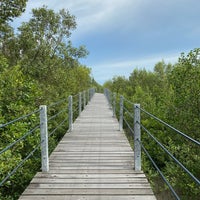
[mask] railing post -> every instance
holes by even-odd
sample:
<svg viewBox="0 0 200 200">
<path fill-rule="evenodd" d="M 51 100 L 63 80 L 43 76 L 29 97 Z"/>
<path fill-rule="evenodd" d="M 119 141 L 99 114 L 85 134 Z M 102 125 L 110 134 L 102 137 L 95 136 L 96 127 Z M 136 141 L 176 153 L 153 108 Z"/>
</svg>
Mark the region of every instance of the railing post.
<svg viewBox="0 0 200 200">
<path fill-rule="evenodd" d="M 112 109 L 112 103 L 111 94 L 110 90 L 108 90 L 107 95 L 108 104 L 110 109 Z"/>
<path fill-rule="evenodd" d="M 73 101 L 72 96 L 69 96 L 68 99 L 68 110 L 69 114 L 68 112 L 69 124 L 69 131 L 72 131 L 73 129 Z"/>
<path fill-rule="evenodd" d="M 87 100 L 88 104 L 90 100 L 89 90 L 90 91 L 88 88 L 87 92 L 87 96 L 88 102 Z"/>
<path fill-rule="evenodd" d="M 107 100 L 109 104 L 109 90 L 107 89 L 105 89 L 105 95 L 107 99 Z"/>
<path fill-rule="evenodd" d="M 104 94 L 106 97 L 106 88 L 104 88 Z"/>
<path fill-rule="evenodd" d="M 40 108 L 40 127 L 41 143 L 41 164 L 42 172 L 48 172 L 49 170 L 49 164 L 48 147 L 48 133 L 47 116 L 47 106 L 45 105 L 41 105 Z"/>
<path fill-rule="evenodd" d="M 95 88 L 92 88 L 92 98 L 94 96 L 95 92 Z"/>
<path fill-rule="evenodd" d="M 85 109 L 86 103 L 86 91 L 84 91 L 83 94 L 84 107 Z"/>
<path fill-rule="evenodd" d="M 81 115 L 82 107 L 82 95 L 80 91 L 79 96 L 79 117 Z"/>
<path fill-rule="evenodd" d="M 114 93 L 113 96 L 113 117 L 117 116 L 116 115 L 116 93 Z"/>
<path fill-rule="evenodd" d="M 89 101 L 91 101 L 92 94 L 92 90 L 90 88 L 89 90 Z"/>
<path fill-rule="evenodd" d="M 119 126 L 119 130 L 122 131 L 123 129 L 123 100 L 124 102 L 123 96 L 120 96 L 120 113 Z"/>
<path fill-rule="evenodd" d="M 141 140 L 141 136 L 140 119 L 140 104 L 134 104 L 134 163 L 135 169 L 136 171 L 140 171 L 141 169 L 141 146 L 140 142 Z"/>
</svg>

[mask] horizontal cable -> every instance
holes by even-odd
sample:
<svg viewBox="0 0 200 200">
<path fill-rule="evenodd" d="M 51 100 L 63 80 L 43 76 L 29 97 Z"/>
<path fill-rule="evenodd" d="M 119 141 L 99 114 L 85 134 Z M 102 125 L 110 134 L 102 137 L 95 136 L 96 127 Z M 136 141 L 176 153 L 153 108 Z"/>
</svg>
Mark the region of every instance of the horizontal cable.
<svg viewBox="0 0 200 200">
<path fill-rule="evenodd" d="M 132 134 L 134 134 L 134 132 L 130 125 L 125 118 L 123 118 L 125 122 L 129 128 Z"/>
<path fill-rule="evenodd" d="M 132 105 L 133 105 L 135 104 L 124 97 L 122 98 L 127 102 Z"/>
<path fill-rule="evenodd" d="M 137 107 L 138 108 L 145 113 L 161 123 L 173 130 L 189 140 L 196 144 L 200 146 L 200 142 L 190 137 L 184 133 L 175 128 L 163 121 L 152 114 L 148 112 L 141 108 Z"/>
<path fill-rule="evenodd" d="M 81 94 L 81 101 L 84 101 L 84 96 L 85 95 Z"/>
<path fill-rule="evenodd" d="M 41 144 L 42 143 L 39 143 L 34 150 L 29 153 L 27 157 L 20 162 L 8 175 L 0 182 L 0 186 L 1 186 L 15 173 L 26 161 L 27 160 L 34 154 L 37 149 L 39 149 L 39 148 Z"/>
<path fill-rule="evenodd" d="M 7 147 L 0 151 L 0 155 L 6 151 L 11 148 L 16 144 L 22 140 L 24 139 L 31 134 L 37 129 L 41 126 L 39 125 L 38 125 L 31 130 L 26 133 L 20 138 L 14 142 L 7 146 Z"/>
<path fill-rule="evenodd" d="M 18 121 L 28 117 L 36 113 L 40 112 L 40 109 L 39 109 L 37 110 L 36 110 L 26 115 L 24 115 L 18 118 L 4 124 L 0 124 L 0 128 L 2 128 L 14 123 Z"/>
<path fill-rule="evenodd" d="M 74 108 L 73 113 L 74 113 L 78 112 L 79 108 L 79 107 L 75 109 Z"/>
<path fill-rule="evenodd" d="M 49 105 L 48 108 L 58 105 L 68 100 L 69 99 L 65 98 L 61 100 L 56 102 Z"/>
<path fill-rule="evenodd" d="M 146 149 L 143 145 L 142 142 L 137 139 L 137 140 L 141 145 L 141 146 L 145 153 L 148 157 L 152 163 L 153 165 L 159 173 L 164 181 L 167 185 L 173 194 L 176 199 L 179 200 L 180 200 L 179 196 L 177 194 L 174 189 L 173 189 L 171 185 L 165 177 L 162 172 L 152 158 Z"/>
<path fill-rule="evenodd" d="M 79 96 L 79 94 L 75 94 L 77 95 L 73 95 L 72 97 L 75 98 Z"/>
<path fill-rule="evenodd" d="M 49 135 L 50 138 L 53 134 L 54 134 L 57 129 L 63 125 L 66 120 L 67 122 L 67 118 L 65 119 L 52 131 Z"/>
<path fill-rule="evenodd" d="M 58 116 L 64 112 L 67 112 L 67 110 L 63 109 L 65 110 L 62 110 L 56 114 L 50 117 L 48 120 L 49 121 L 56 118 Z"/>
<path fill-rule="evenodd" d="M 124 105 L 124 110 L 128 113 L 131 118 L 134 119 L 134 117 L 133 113 L 132 113 L 129 111 L 128 110 Z"/>
<path fill-rule="evenodd" d="M 73 101 L 73 105 L 78 105 L 79 103 L 79 99 L 75 101 Z"/>
<path fill-rule="evenodd" d="M 141 124 L 140 124 L 141 126 L 145 131 L 158 145 L 172 158 L 185 172 L 199 185 L 200 185 L 200 180 L 197 180 L 199 179 L 195 177 L 184 165 L 169 152 L 164 146 L 164 145 L 161 144 L 148 130 Z"/>
</svg>

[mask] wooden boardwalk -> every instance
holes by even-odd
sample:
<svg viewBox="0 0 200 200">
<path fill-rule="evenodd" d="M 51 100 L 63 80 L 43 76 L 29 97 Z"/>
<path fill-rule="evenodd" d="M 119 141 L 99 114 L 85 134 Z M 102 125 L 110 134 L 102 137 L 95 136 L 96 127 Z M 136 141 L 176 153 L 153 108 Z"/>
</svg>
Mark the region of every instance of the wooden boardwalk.
<svg viewBox="0 0 200 200">
<path fill-rule="evenodd" d="M 143 172 L 135 172 L 133 164 L 133 152 L 123 132 L 119 132 L 119 125 L 117 120 L 112 117 L 112 112 L 109 108 L 108 104 L 103 94 L 96 93 L 90 103 L 86 107 L 79 118 L 75 121 L 73 131 L 65 135 L 50 157 L 50 171 L 47 173 L 38 172 L 20 198 L 22 200 L 103 200 L 154 200 L 156 199 Z"/>
</svg>

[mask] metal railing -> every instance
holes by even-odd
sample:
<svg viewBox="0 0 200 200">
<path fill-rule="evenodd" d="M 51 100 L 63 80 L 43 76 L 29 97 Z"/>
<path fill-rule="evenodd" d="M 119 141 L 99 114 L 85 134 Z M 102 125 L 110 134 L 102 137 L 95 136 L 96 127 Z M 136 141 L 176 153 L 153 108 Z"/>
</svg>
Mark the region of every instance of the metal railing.
<svg viewBox="0 0 200 200">
<path fill-rule="evenodd" d="M 125 123 L 129 130 L 132 134 L 134 138 L 134 163 L 135 169 L 136 171 L 141 170 L 141 151 L 142 149 L 162 178 L 172 193 L 175 198 L 179 200 L 180 198 L 173 187 L 172 186 L 158 166 L 148 151 L 145 147 L 145 145 L 141 139 L 141 130 L 142 130 L 148 135 L 150 139 L 154 141 L 179 167 L 188 174 L 193 181 L 194 182 L 199 186 L 200 186 L 200 180 L 183 164 L 154 136 L 151 133 L 142 123 L 140 117 L 141 119 L 141 112 L 160 123 L 166 127 L 169 128 L 174 131 L 180 136 L 185 138 L 191 142 L 195 145 L 200 146 L 200 142 L 192 138 L 186 134 L 175 128 L 162 120 L 140 107 L 140 104 L 135 104 L 130 101 L 121 95 L 118 102 L 116 100 L 116 94 L 112 92 L 105 88 L 104 93 L 108 101 L 110 106 L 113 110 L 113 113 L 117 112 L 116 111 L 116 105 L 119 104 L 119 116 L 117 116 L 119 120 L 119 130 L 123 130 L 123 123 Z M 127 117 L 131 119 L 133 123 L 130 124 L 129 120 L 126 119 Z M 112 115 L 115 116 L 115 114 Z"/>
<path fill-rule="evenodd" d="M 47 172 L 49 169 L 49 149 L 48 142 L 50 137 L 55 134 L 58 129 L 68 122 L 68 132 L 73 131 L 73 120 L 74 122 L 73 114 L 79 112 L 74 116 L 78 117 L 89 102 L 95 93 L 95 89 L 92 88 L 86 91 L 80 92 L 79 94 L 65 98 L 53 103 L 48 106 L 42 105 L 36 110 L 26 115 L 20 117 L 4 124 L 0 124 L 0 129 L 2 133 L 6 127 L 16 123 L 27 119 L 34 115 L 37 115 L 38 123 L 28 131 L 21 137 L 17 139 L 12 143 L 8 144 L 7 146 L 0 150 L 0 156 L 12 148 L 18 143 L 26 140 L 28 136 L 33 136 L 35 132 L 40 130 L 40 141 L 36 144 L 34 149 L 26 155 L 24 159 L 19 162 L 12 170 L 7 173 L 0 182 L 0 186 L 1 186 L 10 179 L 11 176 L 15 174 L 20 167 L 22 167 L 29 158 L 32 157 L 37 150 L 41 149 L 41 167 L 42 171 Z M 55 127 L 57 128 L 53 127 L 50 131 L 48 125 L 52 122 L 56 121 L 61 115 L 64 115 L 61 122 L 56 122 L 59 124 Z M 47 111 L 56 111 L 55 107 L 62 106 L 64 108 L 53 114 Z M 72 100 L 74 99 L 76 103 L 74 105 Z M 78 101 L 76 102 L 75 98 L 78 98 Z"/>
<path fill-rule="evenodd" d="M 0 180 L 0 186 L 1 186 L 22 166 L 26 161 L 27 160 L 39 149 L 40 145 L 39 143 L 31 152 L 29 152 L 27 156 L 22 160 L 10 171 L 4 176 L 2 180 Z M 26 140 L 28 136 L 33 135 L 36 131 L 36 130 L 40 128 L 40 125 L 38 124 L 33 127 L 29 128 L 31 129 L 25 133 L 24 134 L 21 138 L 19 138 L 15 141 L 14 142 L 7 145 L 7 146 L 0 150 L 0 155 L 2 155 L 9 150 L 22 141 Z M 23 120 L 23 121 L 28 119 L 32 116 L 40 113 L 40 109 L 38 109 L 26 115 L 20 117 L 4 124 L 1 124 L 0 127 L 1 131 L 2 131 L 7 128 L 7 127 Z"/>
</svg>

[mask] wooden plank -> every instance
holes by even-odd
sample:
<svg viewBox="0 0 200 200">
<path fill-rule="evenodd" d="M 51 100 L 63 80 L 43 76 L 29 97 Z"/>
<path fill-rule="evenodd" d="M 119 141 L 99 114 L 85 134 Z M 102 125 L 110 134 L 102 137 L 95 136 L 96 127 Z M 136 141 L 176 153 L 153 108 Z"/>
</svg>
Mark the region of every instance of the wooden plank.
<svg viewBox="0 0 200 200">
<path fill-rule="evenodd" d="M 113 183 L 111 184 L 120 183 L 140 183 L 149 182 L 145 179 L 147 178 L 141 178 L 137 177 L 139 178 L 109 178 L 105 179 L 95 178 L 59 178 L 35 178 L 30 182 L 33 183 L 66 183 L 99 183 L 97 182 L 104 183 Z"/>
<path fill-rule="evenodd" d="M 117 174 L 115 175 L 120 174 L 133 174 L 142 173 L 140 172 L 135 172 L 134 170 L 130 169 L 89 169 L 91 170 L 87 169 L 81 169 L 81 172 L 80 169 L 63 169 L 62 171 L 58 169 L 50 169 L 49 173 L 64 174 L 72 174 L 74 173 L 81 174 L 79 173 L 84 174 L 100 174 L 98 175 L 103 174 Z M 49 174 L 47 173 L 42 173 L 45 174 Z"/>
<path fill-rule="evenodd" d="M 130 183 L 120 183 L 116 184 L 110 183 L 83 183 L 85 184 L 79 183 L 60 183 L 56 184 L 52 183 L 48 183 L 40 184 L 42 183 L 37 183 L 35 184 L 31 184 L 29 187 L 29 189 L 39 189 L 37 188 L 44 189 L 48 188 L 55 189 L 64 189 L 62 188 L 69 189 L 75 189 L 73 188 L 79 189 L 86 188 L 97 189 L 101 188 L 112 189 L 118 188 L 116 189 L 129 188 L 142 189 L 146 188 L 149 189 L 151 188 L 149 184 L 145 184 L 137 183 L 134 184 Z"/>
<path fill-rule="evenodd" d="M 104 195 L 98 196 L 100 195 L 66 195 L 68 196 L 64 195 L 53 195 L 49 196 L 43 195 L 38 195 L 32 196 L 26 195 L 28 196 L 23 196 L 18 200 L 156 200 L 156 199 L 154 195 L 143 195 L 145 196 L 137 195 Z"/>
<path fill-rule="evenodd" d="M 118 188 L 114 189 L 102 188 L 95 189 L 91 188 L 75 188 L 71 189 L 63 188 L 56 189 L 46 188 L 45 189 L 39 188 L 33 188 L 35 189 L 30 188 L 27 190 L 25 190 L 24 195 L 42 195 L 46 194 L 51 195 L 71 195 L 75 194 L 84 195 L 102 195 L 100 194 L 109 195 L 142 195 L 153 194 L 152 190 L 148 188 L 141 188 L 143 189 L 137 188 Z"/>
<path fill-rule="evenodd" d="M 134 154 L 124 133 L 119 131 L 119 125 L 116 119 L 112 117 L 112 113 L 108 106 L 105 97 L 101 94 L 95 94 L 93 99 L 82 113 L 80 117 L 74 122 L 74 129 L 71 133 L 67 133 L 50 156 L 50 171 L 47 173 L 38 172 L 20 198 L 20 200 L 37 200 L 41 199 L 46 200 L 69 200 L 67 199 L 76 200 L 124 200 L 154 200 L 156 199 L 146 177 L 142 171 L 136 172 L 134 170 L 133 158 Z"/>
<path fill-rule="evenodd" d="M 86 160 L 84 159 L 89 160 L 103 160 L 101 161 L 106 160 L 114 160 L 112 161 L 117 160 L 115 161 L 120 160 L 127 160 L 132 161 L 133 157 L 132 155 L 130 156 L 110 156 L 106 155 L 108 156 L 100 155 L 77 155 L 73 154 L 75 155 L 67 155 L 69 156 L 65 155 L 55 155 L 50 157 L 50 161 L 59 160 Z"/>
<path fill-rule="evenodd" d="M 73 166 L 75 167 L 71 166 L 51 166 L 51 169 L 64 170 L 74 170 L 72 169 L 80 170 L 106 170 L 110 169 L 111 170 L 113 169 L 118 170 L 123 169 L 127 169 L 127 170 L 131 168 L 128 166 L 121 165 L 117 166 L 111 165 L 112 166 Z M 79 168 L 81 167 L 81 169 Z M 133 168 L 132 169 L 133 171 Z"/>
<path fill-rule="evenodd" d="M 71 172 L 65 173 L 44 173 L 38 172 L 35 177 L 40 178 L 77 178 L 89 178 L 93 179 L 95 178 L 100 179 L 100 178 L 104 179 L 109 178 L 138 178 L 138 177 L 142 178 L 146 178 L 146 176 L 142 173 L 129 173 L 128 175 L 127 171 L 125 174 L 119 173 L 121 174 L 112 173 L 112 172 L 97 174 L 98 173 L 88 174 L 87 172 L 85 173 L 69 173 Z"/>
</svg>

